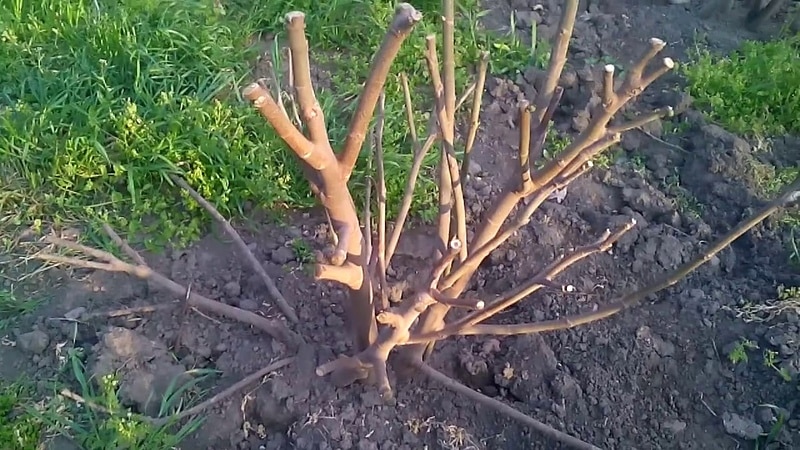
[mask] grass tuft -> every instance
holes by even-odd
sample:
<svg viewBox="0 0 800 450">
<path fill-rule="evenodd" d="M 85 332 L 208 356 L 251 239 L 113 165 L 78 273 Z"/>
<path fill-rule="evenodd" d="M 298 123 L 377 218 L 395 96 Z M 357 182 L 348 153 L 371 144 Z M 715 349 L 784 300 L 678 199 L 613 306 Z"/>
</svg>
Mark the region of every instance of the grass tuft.
<svg viewBox="0 0 800 450">
<path fill-rule="evenodd" d="M 800 123 L 797 119 L 800 115 L 800 35 L 768 42 L 745 41 L 738 50 L 727 56 L 716 56 L 706 49 L 698 49 L 695 53 L 692 63 L 683 66 L 689 85 L 689 92 L 699 106 L 703 107 L 711 118 L 733 132 L 748 136 L 766 136 L 800 132 Z"/>
</svg>

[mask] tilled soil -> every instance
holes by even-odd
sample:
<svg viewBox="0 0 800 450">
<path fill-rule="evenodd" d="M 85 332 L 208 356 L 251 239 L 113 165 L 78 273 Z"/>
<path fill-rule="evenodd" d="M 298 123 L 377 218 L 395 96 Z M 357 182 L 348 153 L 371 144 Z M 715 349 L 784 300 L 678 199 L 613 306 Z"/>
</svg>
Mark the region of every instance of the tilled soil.
<svg viewBox="0 0 800 450">
<path fill-rule="evenodd" d="M 778 284 L 800 285 L 798 272 L 787 263 L 786 237 L 772 221 L 756 228 L 682 282 L 648 299 L 646 304 L 588 326 L 540 335 L 509 337 L 463 337 L 440 343 L 430 364 L 483 393 L 499 399 L 556 428 L 607 449 L 752 449 L 754 437 L 771 430 L 780 413 L 789 417 L 772 448 L 800 448 L 797 381 L 787 382 L 762 362 L 762 350 L 777 351 L 777 364 L 796 377 L 800 371 L 800 315 L 791 311 L 766 322 L 747 322 L 736 313 L 743 304 L 773 300 Z M 706 121 L 682 92 L 679 74 L 668 74 L 647 90 L 631 109 L 645 112 L 668 104 L 676 107 L 676 117 L 627 134 L 610 169 L 599 168 L 569 187 L 566 197 L 547 201 L 526 227 L 484 263 L 470 289 L 489 298 L 525 281 L 568 248 L 593 242 L 604 230 L 633 217 L 638 223 L 610 252 L 594 255 L 566 271 L 557 281 L 575 287 L 574 293 L 546 288 L 493 320 L 499 324 L 539 321 L 592 309 L 649 282 L 698 254 L 704 244 L 719 236 L 764 201 L 752 190 L 752 164 L 757 164 L 751 144 Z M 265 382 L 210 409 L 203 427 L 186 441 L 182 448 L 281 449 L 560 448 L 533 432 L 425 379 L 394 379 L 397 405 L 383 405 L 373 388 L 358 385 L 339 389 L 314 374 L 315 365 L 351 351 L 344 326 L 343 290 L 329 283 L 314 283 L 291 243 L 300 238 L 317 250 L 327 242 L 326 223 L 318 211 L 292 214 L 280 222 L 256 217 L 239 231 L 302 319 L 298 330 L 308 341 L 295 363 L 267 377 Z M 16 347 L 0 347 L 0 375 L 51 372 L 60 365 L 61 343 L 86 349 L 89 371 L 98 376 L 113 370 L 123 374 L 122 398 L 138 412 L 153 413 L 170 380 L 189 368 L 219 369 L 214 393 L 272 361 L 292 354 L 283 345 L 258 332 L 181 306 L 136 316 L 70 321 L 49 319 L 176 300 L 147 283 L 122 275 L 81 271 L 15 336 Z M 576 25 L 570 61 L 564 76 L 566 92 L 556 123 L 560 133 L 575 135 L 586 122 L 579 120 L 604 60 L 628 66 L 653 34 L 669 43 L 664 55 L 683 60 L 699 30 L 713 49 L 730 50 L 742 39 L 757 37 L 739 29 L 739 17 L 700 23 L 694 6 L 626 0 L 606 0 L 589 4 Z M 208 297 L 271 317 L 278 314 L 260 280 L 239 258 L 226 236 L 217 231 L 187 249 L 145 256 L 154 269 Z M 516 107 L 519 97 L 534 95 L 535 70 L 513 79 L 489 79 L 483 125 L 466 194 L 473 222 L 480 218 L 500 184 L 497 175 L 514 167 Z M 486 24 L 504 25 L 510 11 L 517 11 L 522 36 L 534 21 L 541 36 L 550 36 L 558 19 L 558 2 L 495 1 Z M 430 239 L 421 228 L 404 239 L 390 272 L 395 297 L 403 294 L 404 283 L 426 268 Z M 743 336 L 760 345 L 747 363 L 732 364 L 727 355 Z M 796 164 L 797 138 L 787 137 L 773 141 L 779 164 Z"/>
</svg>

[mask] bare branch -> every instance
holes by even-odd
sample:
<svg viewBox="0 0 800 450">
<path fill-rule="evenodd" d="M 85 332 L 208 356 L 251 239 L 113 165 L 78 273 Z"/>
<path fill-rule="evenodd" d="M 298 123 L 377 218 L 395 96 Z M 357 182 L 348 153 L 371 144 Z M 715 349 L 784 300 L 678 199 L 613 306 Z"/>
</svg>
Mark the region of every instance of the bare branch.
<svg viewBox="0 0 800 450">
<path fill-rule="evenodd" d="M 523 101 L 519 107 L 519 159 L 520 181 L 520 190 L 524 190 L 531 184 L 530 169 L 530 161 L 529 157 L 531 148 L 531 111 L 529 102 Z"/>
<path fill-rule="evenodd" d="M 310 140 L 316 145 L 328 145 L 328 136 L 323 111 L 316 98 L 313 85 L 311 80 L 309 48 L 305 33 L 305 14 L 298 11 L 288 13 L 285 17 L 287 34 L 292 56 L 291 63 L 293 67 L 295 91 L 303 121 L 307 127 Z"/>
<path fill-rule="evenodd" d="M 467 182 L 469 174 L 469 165 L 470 157 L 477 135 L 480 124 L 480 114 L 482 107 L 482 100 L 484 92 L 489 59 L 489 52 L 483 50 L 480 57 L 475 85 L 475 93 L 473 99 L 470 122 L 470 126 L 465 145 L 463 162 L 462 160 L 461 174 L 462 184 Z"/>
<path fill-rule="evenodd" d="M 381 91 L 378 108 L 377 120 L 375 125 L 376 135 L 375 150 L 377 167 L 376 180 L 378 184 L 377 192 L 378 202 L 378 244 L 377 253 L 378 275 L 381 304 L 384 309 L 389 308 L 388 289 L 386 274 L 386 190 L 384 163 L 383 136 L 384 130 L 385 108 L 385 93 Z"/>
<path fill-rule="evenodd" d="M 604 138 L 610 131 L 607 127 L 614 115 L 632 99 L 637 96 L 652 82 L 667 71 L 674 67 L 674 62 L 668 58 L 664 58 L 660 67 L 647 76 L 641 74 L 646 66 L 664 46 L 664 42 L 656 38 L 652 38 L 648 49 L 629 71 L 623 83 L 613 94 L 607 91 L 612 82 L 607 70 L 604 79 L 603 96 L 602 101 L 592 109 L 590 125 L 561 153 L 536 173 L 533 177 L 534 182 L 537 186 L 545 184 L 560 174 L 561 169 L 568 166 L 587 147 L 592 145 L 600 139 Z"/>
<path fill-rule="evenodd" d="M 565 64 L 571 36 L 573 33 L 574 24 L 578 8 L 579 0 L 567 0 L 563 2 L 562 11 L 557 33 L 554 44 L 552 48 L 545 84 L 541 88 L 536 100 L 536 111 L 534 112 L 533 121 L 538 124 L 543 122 L 544 113 L 548 104 L 559 81 Z"/>
<path fill-rule="evenodd" d="M 429 332 L 418 335 L 412 335 L 406 344 L 412 344 L 438 340 L 454 335 L 459 334 L 462 329 L 469 327 L 489 318 L 517 303 L 538 290 L 552 281 L 554 277 L 576 263 L 593 254 L 606 251 L 620 238 L 635 225 L 636 221 L 632 219 L 627 223 L 614 232 L 608 230 L 594 243 L 575 249 L 557 260 L 544 269 L 527 283 L 502 296 L 481 309 L 465 316 L 455 322 L 448 324 L 440 331 Z"/>
<path fill-rule="evenodd" d="M 608 64 L 604 66 L 603 91 L 603 95 L 602 100 L 604 108 L 610 107 L 611 103 L 615 100 L 614 85 L 614 78 L 615 66 L 612 64 Z"/>
<path fill-rule="evenodd" d="M 440 154 L 439 170 L 438 199 L 439 206 L 438 215 L 438 228 L 440 240 L 443 247 L 450 241 L 451 232 L 452 204 L 452 181 L 450 177 L 446 147 L 448 138 L 451 144 L 453 135 L 445 136 L 446 129 L 443 127 L 447 120 L 443 96 L 443 87 L 439 70 L 438 57 L 436 51 L 436 40 L 435 35 L 428 35 L 426 39 L 426 58 L 435 98 L 435 115 L 438 119 L 438 125 L 441 135 L 443 149 Z"/>
<path fill-rule="evenodd" d="M 353 263 L 347 262 L 341 265 L 336 265 L 320 263 L 316 263 L 314 276 L 317 281 L 335 281 L 343 284 L 353 289 L 357 289 L 364 281 L 362 268 Z"/>
<path fill-rule="evenodd" d="M 358 104 L 349 128 L 347 136 L 338 157 L 341 164 L 343 176 L 348 179 L 355 165 L 364 140 L 366 131 L 373 114 L 379 95 L 383 88 L 390 68 L 403 42 L 417 23 L 422 20 L 422 14 L 407 3 L 399 3 L 396 7 L 394 17 L 386 33 L 380 48 L 373 59 L 369 76 L 359 97 Z"/>
<path fill-rule="evenodd" d="M 444 103 L 447 116 L 447 123 L 440 126 L 449 128 L 443 135 L 455 135 L 455 111 L 456 97 L 455 74 L 455 10 L 455 0 L 443 0 L 443 14 L 442 18 L 443 24 L 443 65 Z"/>
<path fill-rule="evenodd" d="M 414 158 L 411 169 L 409 173 L 404 194 L 399 212 L 392 230 L 392 233 L 387 245 L 386 255 L 386 264 L 389 265 L 394 254 L 410 210 L 413 199 L 413 195 L 419 173 L 425 157 L 439 136 L 431 133 L 423 145 L 416 149 Z"/>
<path fill-rule="evenodd" d="M 278 288 L 274 281 L 266 272 L 261 264 L 249 249 L 247 245 L 236 230 L 232 227 L 228 220 L 223 217 L 214 206 L 207 201 L 182 178 L 174 175 L 170 175 L 170 179 L 182 188 L 216 220 L 233 240 L 236 246 L 253 269 L 263 281 L 269 292 L 285 316 L 293 323 L 298 323 L 299 320 L 294 310 L 288 303 Z"/>
<path fill-rule="evenodd" d="M 252 102 L 279 135 L 300 159 L 316 170 L 321 170 L 329 165 L 331 161 L 326 153 L 321 151 L 300 132 L 282 112 L 280 108 L 272 97 L 268 90 L 256 83 L 252 83 L 242 90 L 243 96 Z"/>
<path fill-rule="evenodd" d="M 466 211 L 458 164 L 454 153 L 454 122 L 448 114 L 446 108 L 446 90 L 439 72 L 435 35 L 430 35 L 426 38 L 427 44 L 426 56 L 436 98 L 436 108 L 442 140 L 442 155 L 439 169 L 440 173 L 439 187 L 440 213 L 439 228 L 440 236 L 443 246 L 449 241 L 451 230 L 451 217 L 455 223 L 455 234 L 462 243 L 460 255 L 460 261 L 466 259 L 468 252 L 466 234 Z M 444 20 L 445 27 L 449 20 Z M 450 205 L 452 200 L 455 207 Z"/>
<path fill-rule="evenodd" d="M 143 279 L 147 279 L 165 289 L 173 294 L 182 298 L 186 297 L 189 305 L 251 325 L 265 332 L 274 338 L 294 348 L 301 342 L 302 338 L 288 329 L 284 323 L 278 320 L 270 320 L 247 311 L 219 302 L 211 300 L 194 292 L 154 271 L 147 265 L 133 265 L 125 262 L 110 253 L 88 247 L 52 236 L 48 236 L 43 239 L 48 243 L 82 253 L 100 260 L 104 262 L 90 261 L 46 253 L 39 253 L 33 257 L 37 259 L 70 265 L 74 267 L 88 268 L 105 271 L 125 273 Z M 109 226 L 113 241 L 123 241 Z M 131 252 L 136 253 L 128 246 Z"/>
<path fill-rule="evenodd" d="M 295 361 L 296 357 L 289 357 L 274 362 L 254 372 L 227 388 L 195 406 L 184 410 L 175 415 L 162 418 L 152 419 L 149 422 L 157 426 L 179 421 L 189 417 L 194 416 L 223 401 L 232 396 L 246 387 L 258 381 L 263 377 L 284 367 Z"/>
<path fill-rule="evenodd" d="M 621 125 L 615 126 L 609 128 L 609 133 L 617 133 L 621 134 L 628 131 L 641 127 L 653 121 L 666 117 L 671 117 L 674 112 L 672 107 L 668 106 L 654 111 L 650 113 L 641 115 L 635 119 Z"/>
<path fill-rule="evenodd" d="M 376 342 L 367 349 L 352 357 L 341 357 L 319 366 L 316 370 L 317 375 L 322 376 L 330 374 L 337 385 L 345 385 L 364 378 L 371 370 L 381 396 L 385 401 L 394 398 L 388 378 L 386 364 L 390 351 L 408 338 L 408 330 L 421 312 L 436 301 L 428 293 L 418 293 L 413 297 L 408 299 L 399 306 L 379 313 L 377 319 L 381 323 L 386 325 L 381 331 Z"/>
<path fill-rule="evenodd" d="M 478 325 L 472 324 L 464 327 L 455 334 L 461 335 L 487 334 L 504 335 L 528 334 L 572 328 L 610 317 L 624 310 L 639 304 L 647 297 L 674 285 L 698 268 L 709 261 L 718 253 L 744 234 L 781 208 L 796 202 L 800 199 L 800 176 L 779 196 L 751 217 L 743 221 L 692 260 L 686 263 L 674 271 L 669 273 L 642 289 L 636 291 L 593 312 L 530 324 L 506 325 Z"/>
</svg>

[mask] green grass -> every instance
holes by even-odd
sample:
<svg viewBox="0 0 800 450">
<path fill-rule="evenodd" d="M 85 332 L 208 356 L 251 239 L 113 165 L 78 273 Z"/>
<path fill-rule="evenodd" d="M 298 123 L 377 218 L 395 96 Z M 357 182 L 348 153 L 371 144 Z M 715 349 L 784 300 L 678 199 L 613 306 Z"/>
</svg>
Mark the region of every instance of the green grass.
<svg viewBox="0 0 800 450">
<path fill-rule="evenodd" d="M 43 424 L 32 414 L 28 411 L 29 405 L 35 403 L 30 386 L 20 383 L 15 383 L 7 385 L 0 384 L 0 440 L 3 444 L 3 448 L 10 450 L 30 450 L 35 449 L 41 439 Z"/>
<path fill-rule="evenodd" d="M 770 138 L 787 134 L 800 135 L 800 34 L 766 42 L 744 41 L 738 50 L 728 55 L 716 55 L 699 46 L 689 64 L 684 65 L 682 71 L 687 77 L 689 93 L 710 119 L 731 131 L 759 143 L 755 148 L 770 148 L 760 143 L 768 142 Z M 761 161 L 753 155 L 752 162 L 745 167 L 742 175 L 758 197 L 772 198 L 786 185 L 795 179 L 800 171 L 798 166 L 777 167 Z M 800 225 L 800 216 L 794 213 L 780 213 L 775 220 L 793 231 Z"/>
<path fill-rule="evenodd" d="M 747 136 L 767 136 L 788 133 L 800 133 L 800 93 L 800 35 L 768 42 L 745 41 L 738 51 L 726 56 L 717 56 L 705 49 L 698 49 L 691 63 L 684 66 L 683 72 L 687 76 L 690 92 L 698 106 L 703 107 L 711 118 L 733 132 Z"/>
<path fill-rule="evenodd" d="M 377 48 L 393 8 L 393 1 L 341 0 L 328 2 L 283 0 L 226 4 L 224 15 L 209 1 L 141 0 L 93 0 L 44 1 L 0 0 L 0 165 L 0 227 L 45 223 L 68 224 L 105 221 L 126 234 L 146 235 L 156 245 L 175 240 L 184 243 L 198 236 L 208 220 L 204 212 L 169 183 L 167 175 L 179 172 L 204 196 L 212 201 L 225 216 L 242 216 L 245 203 L 266 208 L 312 206 L 313 199 L 292 158 L 265 121 L 238 97 L 256 55 L 247 44 L 257 32 L 282 33 L 281 17 L 295 8 L 306 12 L 313 60 L 331 69 L 334 89 L 319 93 L 334 140 L 342 136 L 361 82 L 365 79 L 371 55 Z M 480 13 L 475 0 L 461 2 L 457 36 L 459 79 L 465 87 L 468 68 L 482 49 L 492 50 L 494 73 L 512 73 L 543 60 L 547 49 L 524 46 L 518 39 L 494 39 L 473 25 Z M 386 140 L 389 210 L 394 212 L 399 204 L 411 158 L 397 77 L 390 76 L 387 92 Z M 428 86 L 421 50 L 425 34 L 436 30 L 439 1 L 427 0 L 418 3 L 426 18 L 401 51 L 392 73 L 405 70 L 416 88 Z M 422 176 L 413 213 L 424 218 L 432 218 L 435 202 L 431 177 Z M 358 197 L 363 173 L 360 164 L 353 185 Z M 429 103 L 419 103 L 420 111 L 428 111 Z M 420 130 L 425 119 L 418 113 Z"/>
<path fill-rule="evenodd" d="M 5 330 L 11 324 L 21 315 L 32 312 L 40 303 L 38 300 L 25 297 L 21 298 L 14 290 L 0 287 L 0 331 Z"/>
</svg>

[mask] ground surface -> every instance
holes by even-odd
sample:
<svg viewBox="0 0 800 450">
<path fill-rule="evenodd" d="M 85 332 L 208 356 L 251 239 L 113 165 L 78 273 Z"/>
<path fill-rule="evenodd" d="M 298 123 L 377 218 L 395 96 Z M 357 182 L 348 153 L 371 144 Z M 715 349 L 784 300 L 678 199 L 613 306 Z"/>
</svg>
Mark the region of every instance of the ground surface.
<svg viewBox="0 0 800 450">
<path fill-rule="evenodd" d="M 773 448 L 800 448 L 797 382 L 785 382 L 773 367 L 763 365 L 762 350 L 775 350 L 784 369 L 795 376 L 800 372 L 800 316 L 791 312 L 766 323 L 746 322 L 735 311 L 749 302 L 762 303 L 777 296 L 777 285 L 800 285 L 796 268 L 789 266 L 785 235 L 772 223 L 757 228 L 683 282 L 655 297 L 646 305 L 587 327 L 537 336 L 459 339 L 440 344 L 431 364 L 490 396 L 495 396 L 538 419 L 606 449 L 718 449 L 753 448 L 753 438 L 772 429 L 779 414 L 790 415 Z M 576 286 L 578 293 L 542 292 L 497 319 L 503 322 L 535 321 L 593 307 L 639 286 L 696 255 L 698 244 L 718 237 L 761 202 L 747 181 L 753 145 L 704 120 L 681 92 L 681 77 L 670 74 L 651 87 L 634 105 L 640 111 L 673 104 L 679 112 L 675 118 L 626 135 L 614 164 L 572 184 L 563 202 L 548 201 L 527 227 L 483 266 L 472 289 L 490 297 L 529 277 L 567 246 L 590 242 L 608 226 L 634 216 L 639 224 L 608 254 L 594 256 L 566 272 L 559 281 Z M 373 391 L 360 385 L 338 390 L 312 373 L 316 364 L 350 351 L 343 333 L 343 293 L 336 287 L 310 282 L 304 256 L 327 241 L 324 219 L 314 211 L 275 219 L 264 216 L 238 228 L 302 319 L 299 331 L 313 343 L 294 364 L 269 376 L 264 383 L 207 411 L 205 423 L 180 448 L 357 448 L 361 449 L 474 448 L 558 448 L 536 434 L 426 380 L 395 381 L 398 406 L 383 406 Z M 260 333 L 180 307 L 118 319 L 56 320 L 111 309 L 170 302 L 175 299 L 125 275 L 80 271 L 51 296 L 52 300 L 18 327 L 22 335 L 7 337 L 17 345 L 0 347 L 0 376 L 9 380 L 23 374 L 52 374 L 64 365 L 64 348 L 83 347 L 89 374 L 121 372 L 122 398 L 139 412 L 158 413 L 158 399 L 173 376 L 189 369 L 208 368 L 222 372 L 210 388 L 216 392 L 272 361 L 290 355 L 284 347 Z M 629 0 L 605 0 L 589 8 L 576 25 L 562 111 L 556 121 L 561 132 L 574 133 L 582 124 L 567 120 L 584 107 L 589 96 L 567 81 L 596 79 L 599 60 L 627 66 L 654 35 L 669 43 L 665 55 L 682 60 L 700 32 L 712 49 L 731 50 L 743 38 L 756 38 L 738 27 L 738 17 L 700 23 L 693 6 Z M 189 248 L 145 257 L 154 269 L 212 298 L 272 317 L 277 313 L 258 278 L 244 266 L 227 238 L 216 231 Z M 531 84 L 523 75 L 511 80 L 491 78 L 473 175 L 467 194 L 473 217 L 479 217 L 499 181 L 492 176 L 513 164 L 517 93 L 531 93 Z M 522 35 L 536 21 L 541 36 L 548 36 L 558 16 L 554 0 L 535 10 L 536 1 L 494 1 L 486 25 L 501 29 L 515 9 Z M 422 230 L 403 243 L 392 279 L 412 277 L 429 247 Z M 742 337 L 758 343 L 747 361 L 733 364 L 728 356 Z M 795 164 L 797 138 L 775 140 L 775 153 Z"/>
</svg>

